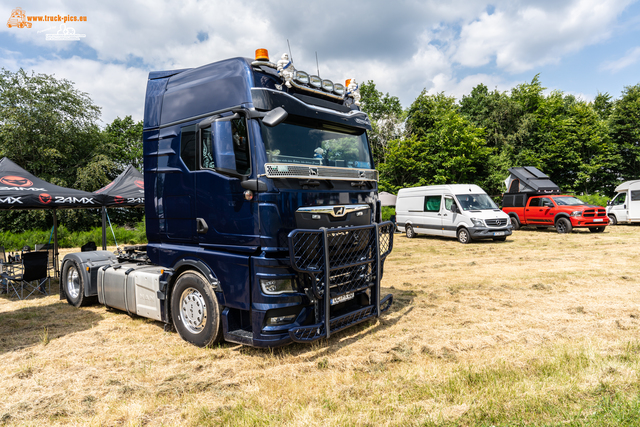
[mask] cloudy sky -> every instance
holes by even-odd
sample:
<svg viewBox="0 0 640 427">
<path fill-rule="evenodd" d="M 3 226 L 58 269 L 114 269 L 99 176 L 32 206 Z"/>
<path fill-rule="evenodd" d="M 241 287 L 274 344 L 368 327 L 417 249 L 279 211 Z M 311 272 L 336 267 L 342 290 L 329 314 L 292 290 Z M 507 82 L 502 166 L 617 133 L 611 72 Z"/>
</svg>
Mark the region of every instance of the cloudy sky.
<svg viewBox="0 0 640 427">
<path fill-rule="evenodd" d="M 442 92 L 460 98 L 479 83 L 505 91 L 540 74 L 541 83 L 550 90 L 556 89 L 590 100 L 600 91 L 619 98 L 624 87 L 640 83 L 640 0 L 497 0 L 492 2 L 469 0 L 394 0 L 293 2 L 279 0 L 247 1 L 230 0 L 184 1 L 179 2 L 120 0 L 98 3 L 82 0 L 14 0 L 0 5 L 0 16 L 9 21 L 14 9 L 20 6 L 28 16 L 86 16 L 86 22 L 66 22 L 67 33 L 72 28 L 78 40 L 51 40 L 61 29 L 61 22 L 35 21 L 30 29 L 0 25 L 0 67 L 14 71 L 20 68 L 71 80 L 101 107 L 103 124 L 127 115 L 142 120 L 145 88 L 148 71 L 195 67 L 234 56 L 253 57 L 256 48 L 267 48 L 274 63 L 287 48 L 288 39 L 296 69 L 316 72 L 316 52 L 321 76 L 338 82 L 353 77 L 359 82 L 373 80 L 379 90 L 398 96 L 406 108 L 424 88 L 431 93 Z"/>
</svg>

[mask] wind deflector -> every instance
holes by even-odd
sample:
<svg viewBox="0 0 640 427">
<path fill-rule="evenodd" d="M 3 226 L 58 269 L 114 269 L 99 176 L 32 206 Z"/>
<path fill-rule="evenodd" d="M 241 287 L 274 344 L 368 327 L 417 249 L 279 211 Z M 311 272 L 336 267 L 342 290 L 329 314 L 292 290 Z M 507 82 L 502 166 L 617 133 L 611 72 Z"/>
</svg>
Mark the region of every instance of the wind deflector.
<svg viewBox="0 0 640 427">
<path fill-rule="evenodd" d="M 559 193 L 560 191 L 559 187 L 545 174 L 536 168 L 531 166 L 525 167 L 515 167 L 508 170 L 510 175 L 505 181 L 507 189 L 507 193 Z"/>
</svg>

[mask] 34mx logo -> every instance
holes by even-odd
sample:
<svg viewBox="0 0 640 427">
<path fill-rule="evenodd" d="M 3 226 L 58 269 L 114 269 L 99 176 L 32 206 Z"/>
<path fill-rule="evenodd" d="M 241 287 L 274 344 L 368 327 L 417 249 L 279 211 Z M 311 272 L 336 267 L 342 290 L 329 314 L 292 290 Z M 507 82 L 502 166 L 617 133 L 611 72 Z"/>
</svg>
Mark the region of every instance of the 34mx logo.
<svg viewBox="0 0 640 427">
<path fill-rule="evenodd" d="M 22 204 L 21 197 L 16 197 L 8 196 L 4 198 L 0 198 L 0 204 Z"/>
</svg>

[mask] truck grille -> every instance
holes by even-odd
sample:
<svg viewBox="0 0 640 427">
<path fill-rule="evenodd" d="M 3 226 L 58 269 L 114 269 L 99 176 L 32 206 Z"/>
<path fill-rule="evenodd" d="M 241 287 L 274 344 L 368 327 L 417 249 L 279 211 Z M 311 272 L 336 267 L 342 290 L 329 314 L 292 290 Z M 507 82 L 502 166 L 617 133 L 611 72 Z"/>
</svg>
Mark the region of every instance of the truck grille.
<svg viewBox="0 0 640 427">
<path fill-rule="evenodd" d="M 485 222 L 487 226 L 492 227 L 499 227 L 506 226 L 508 220 L 506 219 L 486 219 Z"/>
<path fill-rule="evenodd" d="M 594 216 L 601 217 L 605 217 L 606 215 L 606 210 L 604 209 L 588 209 L 584 211 L 583 216 L 586 217 L 596 217 Z"/>
<path fill-rule="evenodd" d="M 369 181 L 378 181 L 378 170 L 337 167 L 314 166 L 287 164 L 265 164 L 266 177 L 271 178 L 287 178 L 310 179 L 325 179 L 346 180 Z"/>
</svg>

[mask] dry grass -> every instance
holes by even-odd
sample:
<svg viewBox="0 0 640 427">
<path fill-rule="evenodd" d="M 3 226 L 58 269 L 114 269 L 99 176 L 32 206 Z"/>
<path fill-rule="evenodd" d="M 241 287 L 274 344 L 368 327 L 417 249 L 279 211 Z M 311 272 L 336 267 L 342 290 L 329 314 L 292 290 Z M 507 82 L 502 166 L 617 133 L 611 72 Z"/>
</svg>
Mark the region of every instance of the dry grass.
<svg viewBox="0 0 640 427">
<path fill-rule="evenodd" d="M 640 421 L 640 348 L 639 331 L 640 227 L 616 226 L 599 235 L 581 231 L 561 236 L 552 231 L 520 230 L 504 243 L 480 242 L 462 246 L 454 240 L 422 237 L 411 240 L 396 234 L 395 247 L 385 266 L 384 290 L 395 294 L 392 310 L 378 321 L 357 326 L 313 345 L 295 345 L 271 351 L 226 344 L 214 349 L 200 349 L 183 342 L 176 333 L 164 332 L 162 324 L 99 307 L 75 309 L 54 296 L 23 301 L 0 299 L 0 390 L 0 425 L 262 425 L 295 426 L 338 425 L 501 425 L 512 424 L 637 425 Z"/>
</svg>

